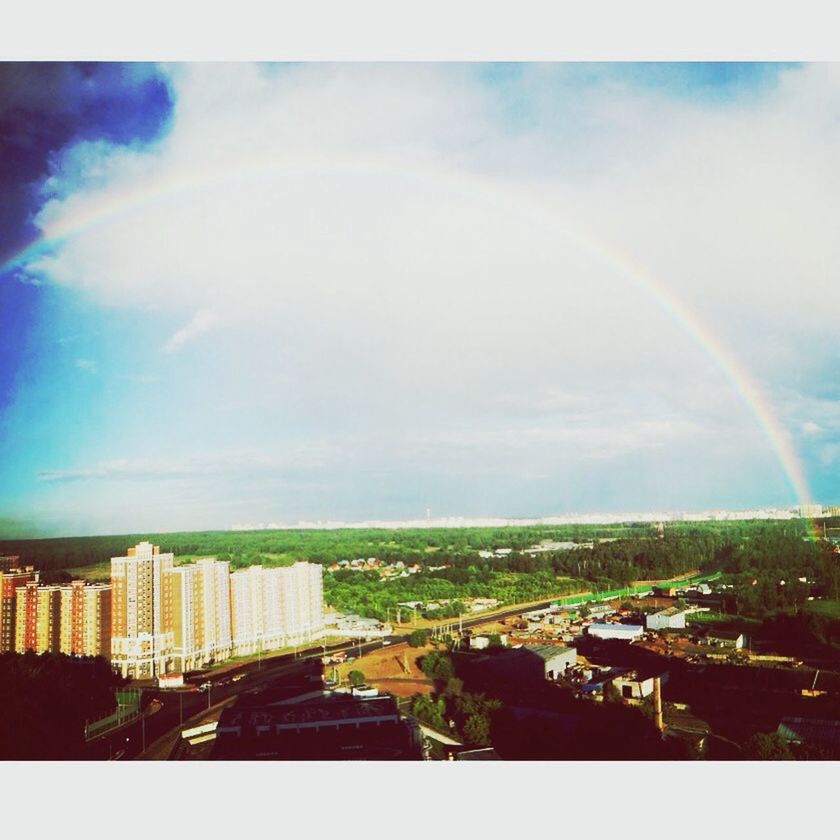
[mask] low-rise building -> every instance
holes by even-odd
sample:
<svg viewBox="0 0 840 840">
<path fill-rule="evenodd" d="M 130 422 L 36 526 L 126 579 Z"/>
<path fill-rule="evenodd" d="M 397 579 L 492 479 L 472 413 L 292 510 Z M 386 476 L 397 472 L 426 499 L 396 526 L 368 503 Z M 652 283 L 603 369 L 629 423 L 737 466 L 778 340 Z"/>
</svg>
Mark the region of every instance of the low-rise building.
<svg viewBox="0 0 840 840">
<path fill-rule="evenodd" d="M 613 685 L 617 690 L 623 699 L 632 700 L 641 700 L 650 696 L 654 693 L 654 683 L 656 674 L 643 674 L 637 671 L 630 671 L 626 673 L 616 677 L 612 681 Z M 666 682 L 667 674 L 660 677 L 662 682 Z"/>
<path fill-rule="evenodd" d="M 646 616 L 646 626 L 648 630 L 683 629 L 686 627 L 686 620 L 687 610 L 673 606 Z"/>
<path fill-rule="evenodd" d="M 710 630 L 706 635 L 705 640 L 708 644 L 735 649 L 742 649 L 746 643 L 746 638 L 744 634 L 736 630 Z"/>
<path fill-rule="evenodd" d="M 644 627 L 640 625 L 634 625 L 615 623 L 595 623 L 588 626 L 586 631 L 589 636 L 602 639 L 614 639 L 628 641 L 632 641 L 640 638 L 644 633 Z"/>
<path fill-rule="evenodd" d="M 523 649 L 540 658 L 543 662 L 544 678 L 552 680 L 564 676 L 567 670 L 575 665 L 577 661 L 577 652 L 575 648 L 569 648 L 551 645 L 524 645 Z"/>
<path fill-rule="evenodd" d="M 304 697 L 301 702 L 287 701 L 282 704 L 251 707 L 236 705 L 223 711 L 218 724 L 212 759 L 228 759 L 337 760 L 423 760 L 423 737 L 417 722 L 401 714 L 395 700 L 389 696 L 362 697 L 343 694 L 325 695 L 319 692 L 311 697 Z"/>
</svg>

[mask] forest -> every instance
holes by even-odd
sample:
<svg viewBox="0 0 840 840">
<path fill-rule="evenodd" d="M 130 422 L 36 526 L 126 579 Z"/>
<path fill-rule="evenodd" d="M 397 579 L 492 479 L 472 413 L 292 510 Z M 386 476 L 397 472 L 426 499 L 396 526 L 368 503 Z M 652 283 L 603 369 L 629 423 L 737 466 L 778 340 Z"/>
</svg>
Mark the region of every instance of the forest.
<svg viewBox="0 0 840 840">
<path fill-rule="evenodd" d="M 325 598 L 333 607 L 384 619 L 393 616 L 399 601 L 456 601 L 460 598 L 493 597 L 510 604 L 551 596 L 625 586 L 634 581 L 668 579 L 693 571 L 722 571 L 732 587 L 732 611 L 760 616 L 800 605 L 811 595 L 840 599 L 840 564 L 830 541 L 816 537 L 809 520 L 747 520 L 743 521 L 668 522 L 662 530 L 650 523 L 586 525 L 395 529 L 354 528 L 311 530 L 216 531 L 0 541 L 0 554 L 20 555 L 20 562 L 42 570 L 44 579 L 69 579 L 80 568 L 95 566 L 106 580 L 108 558 L 123 555 L 127 547 L 146 539 L 175 554 L 177 564 L 198 556 L 217 556 L 237 568 L 254 564 L 284 565 L 303 560 L 329 566 L 343 560 L 375 557 L 381 562 L 421 566 L 418 574 L 381 580 L 375 571 L 338 570 L 325 572 Z M 529 549 L 547 541 L 580 545 L 528 553 Z M 456 603 L 443 607 L 443 613 L 457 614 Z M 495 552 L 503 548 L 507 553 L 481 557 L 479 552 Z M 835 529 L 840 521 L 825 520 L 826 527 Z"/>
</svg>

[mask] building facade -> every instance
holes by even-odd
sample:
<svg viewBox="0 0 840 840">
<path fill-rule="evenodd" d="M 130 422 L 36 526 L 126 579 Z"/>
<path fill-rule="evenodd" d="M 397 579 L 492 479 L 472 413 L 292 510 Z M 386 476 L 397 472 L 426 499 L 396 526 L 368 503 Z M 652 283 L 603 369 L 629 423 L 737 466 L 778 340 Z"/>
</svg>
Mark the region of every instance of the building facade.
<svg viewBox="0 0 840 840">
<path fill-rule="evenodd" d="M 172 553 L 161 554 L 158 546 L 143 542 L 128 550 L 126 556 L 111 558 L 112 617 L 111 660 L 123 675 L 137 679 L 153 679 L 172 670 L 174 662 L 173 603 L 173 575 L 174 557 Z"/>
<path fill-rule="evenodd" d="M 646 616 L 646 628 L 650 630 L 679 629 L 684 629 L 686 626 L 686 620 L 687 610 L 681 609 L 677 607 L 670 607 L 663 610 L 650 614 Z"/>
<path fill-rule="evenodd" d="M 205 637 L 205 613 L 201 570 L 194 564 L 175 567 L 170 573 L 172 578 L 174 661 L 174 670 L 184 672 L 200 668 L 207 661 L 204 655 Z"/>
<path fill-rule="evenodd" d="M 255 654 L 264 649 L 264 643 L 262 566 L 256 565 L 230 573 L 230 592 L 232 639 L 233 655 L 239 656 Z"/>
<path fill-rule="evenodd" d="M 18 588 L 24 587 L 31 582 L 37 582 L 39 578 L 39 573 L 29 566 L 22 569 L 12 569 L 0 572 L 0 653 L 14 651 L 16 639 L 15 627 L 16 621 L 16 593 Z"/>
<path fill-rule="evenodd" d="M 324 632 L 322 569 L 320 565 L 301 562 L 288 567 L 264 568 L 260 566 L 252 566 L 230 574 L 232 644 L 234 655 L 249 655 L 286 646 L 301 644 L 319 638 Z"/>
<path fill-rule="evenodd" d="M 58 653 L 60 648 L 60 586 L 42 586 L 36 581 L 29 581 L 24 586 L 16 588 L 15 649 L 18 654 L 30 650 L 38 654 L 47 652 Z"/>
<path fill-rule="evenodd" d="M 204 649 L 208 661 L 217 662 L 225 660 L 232 655 L 232 642 L 230 576 L 229 562 L 210 558 L 203 558 L 197 561 L 202 579 L 202 594 L 204 606 L 204 628 L 205 638 Z"/>
<path fill-rule="evenodd" d="M 111 657 L 112 592 L 111 586 L 106 584 L 91 584 L 80 579 L 60 587 L 60 651 L 69 655 L 98 656 Z"/>
</svg>

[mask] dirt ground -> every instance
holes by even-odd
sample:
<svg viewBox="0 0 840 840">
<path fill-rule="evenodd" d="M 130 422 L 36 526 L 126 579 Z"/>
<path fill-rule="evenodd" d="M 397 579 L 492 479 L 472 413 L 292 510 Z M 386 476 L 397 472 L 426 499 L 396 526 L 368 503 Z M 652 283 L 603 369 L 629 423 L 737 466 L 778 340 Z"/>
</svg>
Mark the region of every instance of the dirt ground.
<svg viewBox="0 0 840 840">
<path fill-rule="evenodd" d="M 339 677 L 343 683 L 351 670 L 358 670 L 364 673 L 366 682 L 383 691 L 402 697 L 418 693 L 431 693 L 434 688 L 433 682 L 427 679 L 417 664 L 418 659 L 434 648 L 430 646 L 419 648 L 413 648 L 406 644 L 400 644 L 382 647 L 351 662 L 338 665 Z M 329 674 L 330 666 L 325 670 Z"/>
</svg>

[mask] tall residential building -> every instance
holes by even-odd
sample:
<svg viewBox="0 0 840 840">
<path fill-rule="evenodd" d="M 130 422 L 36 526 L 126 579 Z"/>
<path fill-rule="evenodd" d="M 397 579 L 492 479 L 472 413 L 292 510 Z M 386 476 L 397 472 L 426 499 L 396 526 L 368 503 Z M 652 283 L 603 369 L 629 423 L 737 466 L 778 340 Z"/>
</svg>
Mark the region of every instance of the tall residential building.
<svg viewBox="0 0 840 840">
<path fill-rule="evenodd" d="M 61 610 L 60 631 L 60 652 L 72 655 L 97 656 L 111 657 L 112 592 L 110 584 L 91 584 L 80 579 L 60 587 Z"/>
<path fill-rule="evenodd" d="M 230 589 L 232 644 L 234 655 L 247 655 L 256 653 L 264 647 L 262 566 L 255 565 L 230 573 Z"/>
<path fill-rule="evenodd" d="M 39 573 L 29 566 L 22 569 L 12 569 L 0 572 L 0 653 L 13 651 L 15 647 L 16 599 L 16 590 L 21 587 L 25 587 L 27 583 L 39 580 Z"/>
<path fill-rule="evenodd" d="M 209 659 L 217 662 L 229 658 L 232 654 L 231 602 L 230 595 L 230 570 L 228 561 L 220 561 L 213 558 L 204 558 L 197 561 L 197 564 L 202 571 L 203 580 L 205 651 Z"/>
<path fill-rule="evenodd" d="M 60 587 L 56 585 L 42 586 L 36 581 L 29 581 L 23 586 L 16 589 L 15 652 L 22 653 L 31 650 L 38 654 L 46 652 L 55 653 L 59 652 L 60 642 Z"/>
<path fill-rule="evenodd" d="M 196 670 L 205 663 L 204 648 L 204 625 L 205 621 L 204 610 L 203 576 L 199 567 L 193 564 L 177 566 L 168 573 L 172 576 L 173 621 L 175 670 L 180 671 Z"/>
<path fill-rule="evenodd" d="M 253 566 L 235 572 L 230 576 L 231 594 L 231 616 L 233 632 L 233 650 L 235 655 L 245 655 L 312 640 L 322 635 L 324 626 L 323 613 L 322 571 L 321 565 L 302 562 L 289 567 L 266 568 Z"/>
<path fill-rule="evenodd" d="M 282 615 L 285 644 L 298 644 L 318 638 L 323 634 L 324 627 L 323 606 L 323 566 L 299 561 L 292 566 L 279 569 L 284 575 Z"/>
<path fill-rule="evenodd" d="M 152 679 L 173 670 L 174 643 L 173 624 L 173 575 L 174 557 L 172 553 L 161 554 L 158 546 L 143 542 L 128 550 L 126 556 L 111 558 L 112 619 L 111 660 L 123 675 L 138 679 Z"/>
</svg>

